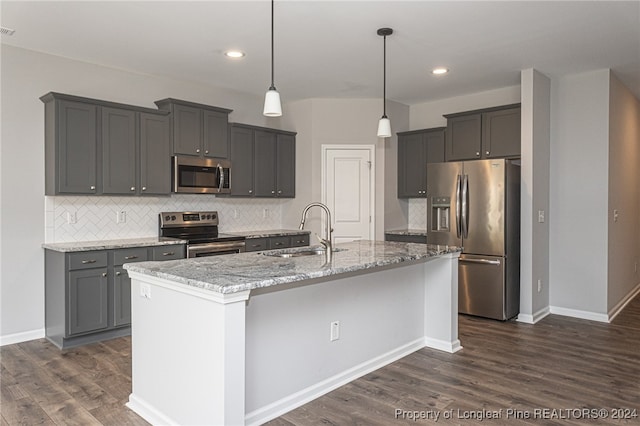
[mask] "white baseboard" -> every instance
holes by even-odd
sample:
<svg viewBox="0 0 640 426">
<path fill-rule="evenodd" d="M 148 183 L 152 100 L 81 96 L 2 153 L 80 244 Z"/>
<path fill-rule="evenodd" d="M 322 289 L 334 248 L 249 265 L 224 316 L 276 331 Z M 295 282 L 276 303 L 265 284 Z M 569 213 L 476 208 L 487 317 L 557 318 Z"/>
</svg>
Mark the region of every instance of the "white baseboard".
<svg viewBox="0 0 640 426">
<path fill-rule="evenodd" d="M 608 316 L 608 321 L 611 322 L 626 306 L 626 305 L 640 293 L 640 282 L 634 289 L 615 306 L 609 311 Z"/>
<path fill-rule="evenodd" d="M 460 340 L 457 339 L 453 342 L 444 341 L 425 337 L 425 347 L 426 347 L 450 353 L 455 353 L 463 348 L 461 345 Z"/>
<path fill-rule="evenodd" d="M 178 423 L 169 418 L 141 399 L 137 397 L 132 393 L 129 397 L 129 401 L 125 405 L 152 425 L 178 425 Z"/>
<path fill-rule="evenodd" d="M 425 339 L 421 338 L 365 362 L 293 394 L 246 414 L 245 419 L 245 425 L 258 425 L 262 424 L 311 401 L 366 374 L 376 370 L 416 351 L 424 347 Z"/>
<path fill-rule="evenodd" d="M 528 314 L 524 314 L 522 313 L 518 314 L 517 321 L 520 322 L 530 324 L 534 324 L 538 322 L 550 314 L 550 307 L 545 307 L 532 314 L 534 315 Z"/>
<path fill-rule="evenodd" d="M 33 340 L 40 339 L 45 337 L 45 329 L 44 328 L 40 329 L 34 330 L 29 331 L 0 336 L 0 346 L 3 346 Z"/>
<path fill-rule="evenodd" d="M 607 314 L 598 313 L 573 309 L 566 308 L 554 306 L 550 306 L 550 313 L 553 314 L 594 321 L 608 323 L 609 319 Z"/>
</svg>

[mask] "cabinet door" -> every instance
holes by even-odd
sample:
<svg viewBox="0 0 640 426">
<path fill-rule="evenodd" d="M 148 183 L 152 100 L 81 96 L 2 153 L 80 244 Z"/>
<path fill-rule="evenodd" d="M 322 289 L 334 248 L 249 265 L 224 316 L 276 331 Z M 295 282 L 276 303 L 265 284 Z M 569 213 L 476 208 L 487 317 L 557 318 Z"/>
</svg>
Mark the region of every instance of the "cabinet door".
<svg viewBox="0 0 640 426">
<path fill-rule="evenodd" d="M 175 104 L 173 107 L 173 150 L 175 154 L 196 155 L 200 155 L 202 135 L 202 129 L 201 110 L 197 108 Z"/>
<path fill-rule="evenodd" d="M 102 107 L 102 162 L 103 166 L 102 193 L 107 194 L 136 194 L 136 166 L 137 162 L 136 147 L 136 112 L 127 110 Z"/>
<path fill-rule="evenodd" d="M 228 149 L 229 144 L 228 137 L 228 114 L 222 112 L 203 110 L 204 136 L 203 142 L 204 156 L 208 157 L 223 158 L 227 158 L 229 154 Z"/>
<path fill-rule="evenodd" d="M 254 181 L 255 195 L 265 197 L 276 197 L 276 134 L 271 132 L 267 132 L 255 130 L 254 157 L 254 162 L 255 172 Z"/>
<path fill-rule="evenodd" d="M 114 326 L 117 327 L 131 324 L 131 280 L 126 271 L 121 267 L 114 267 L 113 286 L 113 304 Z"/>
<path fill-rule="evenodd" d="M 421 198 L 426 196 L 426 169 L 425 146 L 425 136 L 422 132 L 406 135 L 401 135 L 398 140 L 398 198 Z"/>
<path fill-rule="evenodd" d="M 426 163 L 437 163 L 445 161 L 445 130 L 439 130 L 425 133 L 426 155 Z M 425 178 L 426 176 L 426 169 L 425 171 Z"/>
<path fill-rule="evenodd" d="M 164 116 L 146 113 L 140 113 L 140 120 L 140 194 L 166 195 L 170 194 L 171 188 L 171 149 L 169 125 L 169 116 Z"/>
<path fill-rule="evenodd" d="M 95 194 L 97 185 L 97 129 L 96 125 L 97 109 L 95 105 L 69 101 L 58 101 L 57 139 L 57 177 L 58 185 L 56 189 L 58 193 Z"/>
<path fill-rule="evenodd" d="M 513 108 L 504 110 L 490 112 L 483 114 L 483 155 L 487 158 L 519 157 L 521 150 L 521 112 L 520 108 Z"/>
<path fill-rule="evenodd" d="M 254 168 L 254 141 L 254 132 L 250 129 L 239 127 L 231 127 L 230 158 L 232 165 L 230 181 L 231 191 L 232 196 L 246 197 L 253 196 Z"/>
<path fill-rule="evenodd" d="M 481 158 L 481 136 L 482 114 L 472 114 L 463 116 L 454 117 L 447 119 L 446 144 L 446 161 L 472 160 Z"/>
<path fill-rule="evenodd" d="M 295 165 L 296 161 L 295 148 L 295 136 L 286 134 L 278 134 L 276 148 L 276 196 L 281 197 L 295 198 Z"/>
<path fill-rule="evenodd" d="M 68 321 L 68 335 L 72 335 L 105 329 L 108 327 L 108 293 L 107 268 L 97 268 L 95 269 L 90 269 L 71 271 L 68 276 L 68 305 L 67 309 Z"/>
</svg>

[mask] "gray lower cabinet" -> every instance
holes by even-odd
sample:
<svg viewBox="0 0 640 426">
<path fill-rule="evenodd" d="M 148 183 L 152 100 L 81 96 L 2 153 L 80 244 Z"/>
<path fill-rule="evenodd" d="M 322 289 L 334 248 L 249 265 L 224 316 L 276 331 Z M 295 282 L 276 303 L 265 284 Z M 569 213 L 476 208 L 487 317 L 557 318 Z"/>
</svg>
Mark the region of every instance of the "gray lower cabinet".
<svg viewBox="0 0 640 426">
<path fill-rule="evenodd" d="M 426 235 L 402 235 L 391 233 L 385 233 L 385 241 L 399 242 L 414 243 L 418 243 L 427 244 L 427 240 Z"/>
<path fill-rule="evenodd" d="M 245 242 L 245 249 L 247 252 L 289 248 L 292 247 L 299 247 L 308 246 L 310 242 L 309 233 L 299 234 L 281 236 L 266 237 L 256 238 L 248 238 Z"/>
<path fill-rule="evenodd" d="M 232 163 L 231 182 L 231 195 L 238 197 L 270 197 L 295 198 L 295 133 L 240 124 L 232 123 L 230 127 L 230 158 Z"/>
<path fill-rule="evenodd" d="M 185 258 L 185 244 L 176 245 L 76 252 L 67 253 L 50 250 L 45 250 L 45 329 L 47 339 L 60 348 L 66 348 L 130 334 L 131 312 L 131 281 L 122 264 L 150 260 Z"/>
<path fill-rule="evenodd" d="M 228 158 L 229 154 L 228 123 L 228 116 L 233 110 L 175 99 L 168 98 L 154 102 L 159 108 L 170 112 L 172 127 L 172 145 L 174 154 L 216 158 Z"/>
<path fill-rule="evenodd" d="M 171 187 L 170 162 L 170 125 L 168 112 L 57 93 L 49 93 L 40 98 L 45 104 L 45 195 L 75 194 L 144 195 L 169 195 Z"/>
<path fill-rule="evenodd" d="M 520 156 L 520 140 L 521 110 L 519 104 L 510 105 L 460 113 L 444 115 L 447 119 L 446 142 L 446 161 L 456 161 L 493 158 L 511 158 Z"/>
<path fill-rule="evenodd" d="M 443 162 L 445 159 L 445 127 L 436 128 L 398 133 L 398 198 L 426 198 L 426 163 Z"/>
</svg>

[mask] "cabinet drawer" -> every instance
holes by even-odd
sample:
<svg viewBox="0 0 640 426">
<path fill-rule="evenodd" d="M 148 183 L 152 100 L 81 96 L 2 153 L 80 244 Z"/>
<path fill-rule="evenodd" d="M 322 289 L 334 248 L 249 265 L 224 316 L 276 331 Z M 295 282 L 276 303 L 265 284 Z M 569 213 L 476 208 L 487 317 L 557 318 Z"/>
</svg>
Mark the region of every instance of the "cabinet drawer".
<svg viewBox="0 0 640 426">
<path fill-rule="evenodd" d="M 308 246 L 310 242 L 310 238 L 309 234 L 304 234 L 300 235 L 294 235 L 290 237 L 291 241 L 291 247 L 297 247 Z"/>
<path fill-rule="evenodd" d="M 125 263 L 139 262 L 148 260 L 147 247 L 142 247 L 140 248 L 119 249 L 113 251 L 113 262 L 114 266 L 119 266 Z"/>
<path fill-rule="evenodd" d="M 249 252 L 254 251 L 258 251 L 267 250 L 268 248 L 268 239 L 266 238 L 250 238 L 252 239 L 247 239 L 245 242 L 245 251 Z"/>
<path fill-rule="evenodd" d="M 177 259 L 183 259 L 185 256 L 185 246 L 181 244 L 177 245 L 173 245 L 153 247 L 152 252 L 152 260 L 157 261 Z"/>
<path fill-rule="evenodd" d="M 269 243 L 269 248 L 272 249 L 281 249 L 290 247 L 290 239 L 287 235 L 286 237 L 271 237 Z"/>
<path fill-rule="evenodd" d="M 68 269 L 71 270 L 87 269 L 92 268 L 107 267 L 107 251 L 88 251 L 86 252 L 80 252 L 70 253 L 68 256 Z"/>
</svg>

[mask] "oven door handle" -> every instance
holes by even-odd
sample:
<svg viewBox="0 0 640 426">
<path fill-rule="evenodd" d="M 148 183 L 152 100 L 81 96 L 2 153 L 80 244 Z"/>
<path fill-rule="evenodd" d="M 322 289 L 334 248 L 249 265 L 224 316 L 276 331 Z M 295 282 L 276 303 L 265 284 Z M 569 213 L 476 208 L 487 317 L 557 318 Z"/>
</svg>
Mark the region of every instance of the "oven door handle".
<svg viewBox="0 0 640 426">
<path fill-rule="evenodd" d="M 218 242 L 205 244 L 189 245 L 187 246 L 188 258 L 196 257 L 196 253 L 197 254 L 205 252 L 210 252 L 214 253 L 219 251 L 238 250 L 240 253 L 245 251 L 245 241 L 234 241 L 232 242 Z"/>
</svg>

